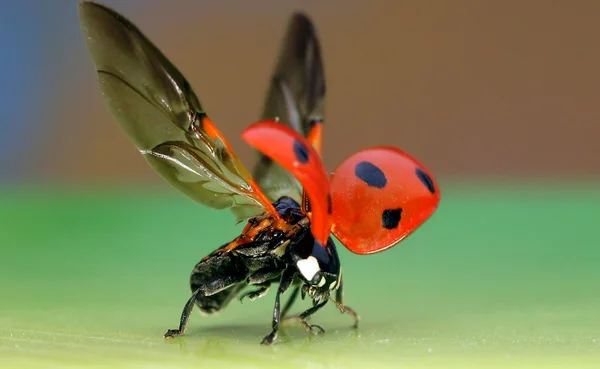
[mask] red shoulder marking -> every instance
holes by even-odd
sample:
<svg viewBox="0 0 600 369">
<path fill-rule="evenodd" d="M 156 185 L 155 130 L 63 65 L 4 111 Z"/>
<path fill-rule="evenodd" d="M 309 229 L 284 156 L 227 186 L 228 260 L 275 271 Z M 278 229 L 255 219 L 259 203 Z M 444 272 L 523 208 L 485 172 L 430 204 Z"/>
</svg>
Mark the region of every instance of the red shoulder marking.
<svg viewBox="0 0 600 369">
<path fill-rule="evenodd" d="M 301 221 L 296 224 L 292 225 L 281 218 L 276 218 L 270 214 L 268 214 L 257 222 L 248 222 L 241 234 L 232 241 L 203 258 L 203 262 L 216 255 L 229 253 L 238 247 L 253 241 L 258 234 L 263 231 L 269 229 L 272 231 L 278 230 L 284 232 L 287 237 L 291 237 L 296 232 L 307 225 Z"/>
</svg>

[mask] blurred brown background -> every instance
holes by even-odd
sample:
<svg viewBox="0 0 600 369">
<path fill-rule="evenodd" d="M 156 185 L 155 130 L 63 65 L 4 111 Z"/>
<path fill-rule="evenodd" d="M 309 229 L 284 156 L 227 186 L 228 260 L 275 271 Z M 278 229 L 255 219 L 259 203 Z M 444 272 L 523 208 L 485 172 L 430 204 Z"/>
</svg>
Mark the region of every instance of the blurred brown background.
<svg viewBox="0 0 600 369">
<path fill-rule="evenodd" d="M 180 1 L 105 0 L 107 4 L 131 19 L 171 60 L 191 82 L 205 108 L 248 166 L 254 164 L 254 154 L 240 138 L 240 131 L 258 117 L 275 60 L 291 12 L 302 9 L 314 19 L 321 40 L 328 85 L 324 155 L 325 164 L 330 171 L 346 156 L 366 146 L 383 144 L 399 146 L 424 162 L 437 176 L 451 178 L 493 177 L 596 178 L 600 175 L 600 103 L 600 48 L 600 1 L 463 1 L 384 1 L 286 1 L 278 0 Z M 3 156 L 5 161 L 4 178 L 117 181 L 122 180 L 160 181 L 116 126 L 102 102 L 93 67 L 79 30 L 76 0 L 50 2 L 29 0 L 8 5 L 11 21 L 32 33 L 31 40 L 3 50 L 19 66 L 19 52 L 35 48 L 32 65 L 2 73 L 36 73 L 37 77 L 18 97 L 11 90 L 20 80 L 4 85 L 4 107 L 21 106 L 10 120 L 0 123 L 1 140 L 14 144 Z M 21 131 L 6 133 L 13 124 Z"/>
</svg>

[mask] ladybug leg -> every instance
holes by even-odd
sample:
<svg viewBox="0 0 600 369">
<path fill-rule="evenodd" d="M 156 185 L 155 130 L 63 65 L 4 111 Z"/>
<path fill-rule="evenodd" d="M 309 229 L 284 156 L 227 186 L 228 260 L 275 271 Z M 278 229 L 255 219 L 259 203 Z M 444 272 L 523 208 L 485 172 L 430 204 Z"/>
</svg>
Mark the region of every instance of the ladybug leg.
<svg viewBox="0 0 600 369">
<path fill-rule="evenodd" d="M 354 323 L 353 328 L 358 328 L 358 324 L 361 317 L 351 308 L 347 306 L 343 305 L 343 280 L 344 279 L 340 278 L 340 283 L 338 288 L 336 292 L 336 297 L 333 301 L 342 314 L 346 313 L 350 315 L 354 318 Z"/>
<path fill-rule="evenodd" d="M 164 338 L 174 338 L 181 334 L 183 334 L 187 326 L 191 313 L 196 302 L 201 296 L 211 296 L 232 286 L 240 282 L 239 277 L 231 276 L 233 277 L 220 278 L 216 278 L 202 285 L 200 288 L 196 289 L 185 305 L 181 314 L 179 328 L 177 329 L 170 329 L 164 334 Z"/>
<path fill-rule="evenodd" d="M 170 329 L 164 334 L 164 338 L 173 338 L 183 333 L 187 326 L 190 315 L 196 301 L 198 295 L 202 290 L 198 289 L 192 295 L 185 305 L 181 315 L 179 329 Z"/>
<path fill-rule="evenodd" d="M 343 278 L 340 278 L 340 282 L 338 287 L 336 291 L 336 296 L 335 301 L 339 304 L 343 305 Z"/>
<path fill-rule="evenodd" d="M 281 320 L 294 320 L 298 318 L 297 316 L 286 317 L 287 314 L 291 308 L 297 298 L 300 291 L 300 287 L 299 285 L 294 288 L 288 300 L 284 306 L 281 312 Z"/>
<path fill-rule="evenodd" d="M 286 269 L 282 274 L 277 293 L 276 295 L 273 313 L 272 328 L 272 332 L 263 338 L 261 344 L 266 345 L 272 344 L 277 335 L 279 328 L 281 314 L 280 307 L 280 295 L 287 291 L 291 285 L 294 280 L 296 271 L 292 269 Z"/>
<path fill-rule="evenodd" d="M 270 289 L 271 285 L 271 282 L 264 282 L 263 284 L 257 285 L 257 286 L 261 287 L 252 291 L 249 291 L 243 294 L 239 297 L 239 301 L 242 302 L 246 298 L 247 298 L 251 301 L 253 301 L 266 295 Z"/>
<path fill-rule="evenodd" d="M 306 319 L 310 316 L 315 313 L 323 307 L 328 301 L 326 298 L 325 300 L 301 313 L 297 318 L 303 326 L 307 332 L 312 333 L 313 335 L 326 333 L 324 329 L 318 325 L 311 325 L 307 323 Z"/>
<path fill-rule="evenodd" d="M 299 321 L 299 315 L 287 316 L 287 314 L 295 301 L 297 298 L 300 292 L 301 287 L 299 285 L 293 290 L 292 294 L 288 300 L 286 304 L 282 310 L 281 316 L 281 320 L 284 321 L 288 322 L 295 321 Z M 304 319 L 308 321 L 311 317 L 309 316 Z"/>
<path fill-rule="evenodd" d="M 246 283 L 249 285 L 258 286 L 259 288 L 253 291 L 246 292 L 239 297 L 241 303 L 246 297 L 252 301 L 258 298 L 264 297 L 270 289 L 271 283 L 272 281 L 280 276 L 281 272 L 279 269 L 265 268 L 255 272 L 247 277 Z"/>
</svg>

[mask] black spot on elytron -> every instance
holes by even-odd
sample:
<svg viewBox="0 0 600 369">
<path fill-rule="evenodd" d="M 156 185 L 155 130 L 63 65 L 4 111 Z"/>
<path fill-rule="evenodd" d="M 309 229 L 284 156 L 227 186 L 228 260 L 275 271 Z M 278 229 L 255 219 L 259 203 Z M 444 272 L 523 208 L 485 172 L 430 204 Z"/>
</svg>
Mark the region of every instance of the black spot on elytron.
<svg viewBox="0 0 600 369">
<path fill-rule="evenodd" d="M 402 208 L 399 208 L 395 209 L 388 209 L 383 211 L 382 216 L 382 226 L 387 229 L 391 230 L 397 228 L 401 219 Z"/>
<path fill-rule="evenodd" d="M 295 140 L 294 143 L 293 148 L 296 158 L 300 163 L 305 164 L 308 162 L 309 158 L 309 154 L 307 149 L 304 144 L 297 140 Z"/>
<path fill-rule="evenodd" d="M 332 214 L 332 199 L 331 194 L 328 194 L 327 198 L 328 204 L 328 214 Z"/>
<path fill-rule="evenodd" d="M 416 174 L 421 181 L 428 189 L 432 194 L 435 194 L 435 188 L 432 180 L 429 175 L 422 170 L 422 169 L 417 167 L 416 170 Z"/>
<path fill-rule="evenodd" d="M 369 186 L 374 187 L 381 188 L 385 187 L 387 183 L 387 179 L 383 171 L 371 162 L 364 161 L 357 164 L 355 168 L 355 175 Z"/>
</svg>

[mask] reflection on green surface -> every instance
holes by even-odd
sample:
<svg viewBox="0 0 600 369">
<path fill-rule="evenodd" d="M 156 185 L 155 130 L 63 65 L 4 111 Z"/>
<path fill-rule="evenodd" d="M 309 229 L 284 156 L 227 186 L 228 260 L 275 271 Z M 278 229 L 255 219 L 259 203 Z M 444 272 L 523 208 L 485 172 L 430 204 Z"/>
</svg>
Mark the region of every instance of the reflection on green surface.
<svg viewBox="0 0 600 369">
<path fill-rule="evenodd" d="M 595 225 L 600 211 L 600 190 L 566 187 L 559 189 L 446 189 L 438 213 L 407 241 L 385 253 L 359 257 L 339 247 L 346 280 L 346 302 L 362 315 L 359 331 L 350 330 L 352 320 L 329 306 L 311 320 L 328 330 L 324 337 L 308 337 L 300 326 L 286 325 L 277 345 L 262 348 L 258 342 L 269 332 L 274 292 L 255 302 L 234 303 L 218 316 L 204 317 L 194 313 L 186 337 L 164 342 L 161 334 L 177 325 L 181 309 L 189 295 L 188 276 L 196 261 L 240 231 L 229 213 L 208 210 L 173 192 L 161 195 L 133 191 L 88 193 L 64 192 L 5 191 L 0 200 L 0 329 L 0 367 L 50 367 L 63 365 L 127 367 L 217 367 L 356 368 L 375 363 L 379 367 L 430 368 L 464 367 L 491 368 L 521 367 L 566 368 L 596 367 L 600 361 L 600 235 Z M 296 307 L 296 312 L 307 306 L 306 300 Z"/>
</svg>

